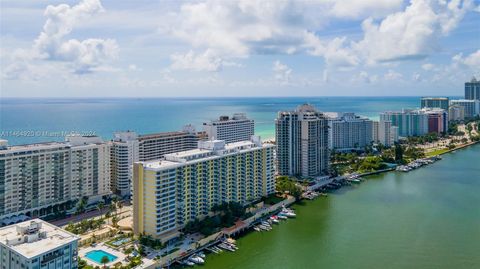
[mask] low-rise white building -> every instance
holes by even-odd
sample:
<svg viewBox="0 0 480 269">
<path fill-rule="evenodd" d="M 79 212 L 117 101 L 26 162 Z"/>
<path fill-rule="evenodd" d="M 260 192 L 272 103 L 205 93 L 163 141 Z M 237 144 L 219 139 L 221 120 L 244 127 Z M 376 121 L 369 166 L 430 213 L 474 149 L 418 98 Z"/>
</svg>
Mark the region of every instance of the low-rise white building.
<svg viewBox="0 0 480 269">
<path fill-rule="evenodd" d="M 0 228 L 0 269 L 74 269 L 78 268 L 77 253 L 77 248 L 79 237 L 55 226 L 39 219 L 23 222 L 18 224 Z"/>
<path fill-rule="evenodd" d="M 223 140 L 227 143 L 230 143 L 242 141 L 249 140 L 252 135 L 254 135 L 254 120 L 248 119 L 245 113 L 235 113 L 231 118 L 227 116 L 220 116 L 218 120 L 214 120 L 203 124 L 204 129 L 209 139 Z"/>
</svg>

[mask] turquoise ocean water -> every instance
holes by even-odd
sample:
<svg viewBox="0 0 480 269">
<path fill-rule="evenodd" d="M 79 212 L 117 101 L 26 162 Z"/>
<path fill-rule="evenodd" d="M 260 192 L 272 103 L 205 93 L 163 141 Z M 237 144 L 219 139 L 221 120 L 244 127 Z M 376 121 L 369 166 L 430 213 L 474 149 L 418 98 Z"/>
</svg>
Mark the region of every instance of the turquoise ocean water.
<svg viewBox="0 0 480 269">
<path fill-rule="evenodd" d="M 220 115 L 230 115 L 236 112 L 244 112 L 256 122 L 256 133 L 264 138 L 272 138 L 274 134 L 274 120 L 277 112 L 281 110 L 290 110 L 303 103 L 309 103 L 315 105 L 319 110 L 329 112 L 352 112 L 375 119 L 380 112 L 388 110 L 399 110 L 403 108 L 415 108 L 420 106 L 420 97 L 308 97 L 274 98 L 144 98 L 140 99 L 128 98 L 24 99 L 16 99 L 6 98 L 0 99 L 0 137 L 9 140 L 9 144 L 20 144 L 49 141 L 62 141 L 64 133 L 75 132 L 83 134 L 95 134 L 110 140 L 113 132 L 121 130 L 133 130 L 141 134 L 178 130 L 185 124 L 194 124 L 200 131 L 202 122 L 216 118 Z"/>
</svg>

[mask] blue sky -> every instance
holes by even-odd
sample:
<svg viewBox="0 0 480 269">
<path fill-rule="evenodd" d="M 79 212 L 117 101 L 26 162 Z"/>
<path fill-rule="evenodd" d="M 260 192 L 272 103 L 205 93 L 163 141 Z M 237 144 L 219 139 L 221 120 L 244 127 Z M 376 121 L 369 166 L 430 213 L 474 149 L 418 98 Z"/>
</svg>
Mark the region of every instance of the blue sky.
<svg viewBox="0 0 480 269">
<path fill-rule="evenodd" d="M 169 1 L 88 0 L 78 1 L 2 0 L 0 21 L 1 97 L 117 97 L 226 96 L 344 96 L 463 95 L 463 83 L 475 75 L 480 78 L 480 0 L 410 0 L 320 0 L 298 1 L 289 0 Z"/>
</svg>

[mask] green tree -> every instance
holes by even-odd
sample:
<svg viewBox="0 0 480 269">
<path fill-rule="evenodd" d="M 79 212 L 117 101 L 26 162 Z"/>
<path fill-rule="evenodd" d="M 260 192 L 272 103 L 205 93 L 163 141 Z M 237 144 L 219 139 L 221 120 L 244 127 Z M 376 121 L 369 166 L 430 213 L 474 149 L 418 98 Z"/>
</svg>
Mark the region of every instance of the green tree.
<svg viewBox="0 0 480 269">
<path fill-rule="evenodd" d="M 103 201 L 101 201 L 97 204 L 97 208 L 100 212 L 105 206 L 105 205 Z"/>
<path fill-rule="evenodd" d="M 101 259 L 101 261 L 100 261 L 104 268 L 106 268 L 106 264 L 110 262 L 109 258 L 107 256 L 103 256 Z"/>
<path fill-rule="evenodd" d="M 112 225 L 113 227 L 117 227 L 117 226 L 119 219 L 115 214 L 111 219 Z"/>
<path fill-rule="evenodd" d="M 395 143 L 395 161 L 398 163 L 402 163 L 403 161 L 403 148 L 400 143 Z"/>
</svg>

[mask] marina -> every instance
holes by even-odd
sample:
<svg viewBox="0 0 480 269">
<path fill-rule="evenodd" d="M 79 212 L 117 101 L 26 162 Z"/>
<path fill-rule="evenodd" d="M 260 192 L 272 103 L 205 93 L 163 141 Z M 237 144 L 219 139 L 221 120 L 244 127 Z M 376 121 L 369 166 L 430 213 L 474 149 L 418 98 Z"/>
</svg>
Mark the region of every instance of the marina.
<svg viewBox="0 0 480 269">
<path fill-rule="evenodd" d="M 480 144 L 443 156 L 444 160 L 408 173 L 394 172 L 365 176 L 362 184 L 357 187 L 347 186 L 332 192 L 326 197 L 293 205 L 297 218 L 290 218 L 268 232 L 253 232 L 237 239 L 238 250 L 234 252 L 225 252 L 220 255 L 207 255 L 204 268 L 218 269 L 257 268 L 261 269 L 276 268 L 366 268 L 383 268 L 387 261 L 391 269 L 415 268 L 436 269 L 463 268 L 477 268 L 480 258 L 476 254 L 480 246 L 480 235 L 477 230 L 480 217 L 476 205 L 480 204 L 478 193 L 480 189 L 480 172 L 472 160 L 480 156 Z M 344 253 L 349 253 L 347 260 Z"/>
<path fill-rule="evenodd" d="M 426 158 L 420 159 L 413 161 L 406 165 L 401 165 L 396 168 L 397 171 L 406 172 L 419 168 L 423 166 L 431 164 L 441 159 L 441 157 L 439 156 L 434 156 L 436 157 Z"/>
</svg>

